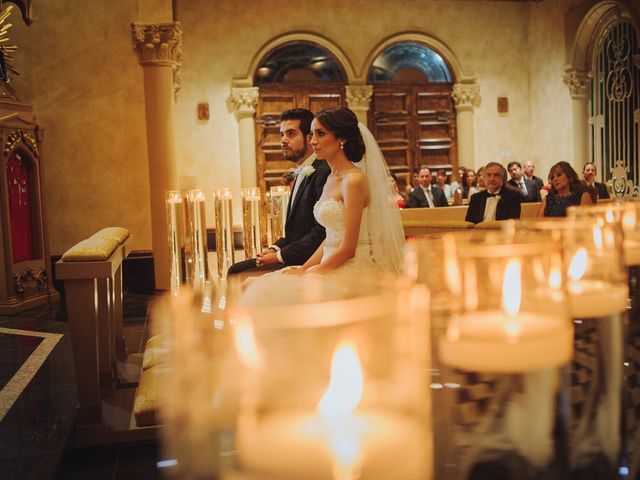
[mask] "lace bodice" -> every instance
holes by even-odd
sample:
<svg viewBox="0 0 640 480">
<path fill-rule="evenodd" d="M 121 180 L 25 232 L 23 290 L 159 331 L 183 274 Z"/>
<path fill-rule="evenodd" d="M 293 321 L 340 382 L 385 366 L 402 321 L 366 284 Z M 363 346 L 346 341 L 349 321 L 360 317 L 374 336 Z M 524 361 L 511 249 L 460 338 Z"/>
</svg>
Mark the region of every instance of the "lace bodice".
<svg viewBox="0 0 640 480">
<path fill-rule="evenodd" d="M 345 230 L 345 207 L 344 202 L 333 198 L 317 201 L 314 207 L 314 215 L 316 219 L 326 230 L 326 239 L 324 249 L 323 259 L 327 258 L 341 243 L 343 239 Z M 358 245 L 355 256 L 349 263 L 360 263 L 365 262 L 369 264 L 372 262 L 369 231 L 368 230 L 368 207 L 363 210 L 358 241 Z"/>
</svg>

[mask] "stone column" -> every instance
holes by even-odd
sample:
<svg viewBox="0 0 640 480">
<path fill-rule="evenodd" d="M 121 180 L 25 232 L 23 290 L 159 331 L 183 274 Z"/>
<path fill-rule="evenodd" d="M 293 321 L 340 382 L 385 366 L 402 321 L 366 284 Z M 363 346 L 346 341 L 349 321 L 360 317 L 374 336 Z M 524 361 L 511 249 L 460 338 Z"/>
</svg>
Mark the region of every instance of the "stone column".
<svg viewBox="0 0 640 480">
<path fill-rule="evenodd" d="M 589 83 L 588 73 L 575 70 L 573 67 L 566 67 L 563 78 L 564 84 L 569 88 L 572 100 L 573 142 L 573 166 L 581 170 L 583 165 L 588 159 L 588 127 L 587 90 Z"/>
<path fill-rule="evenodd" d="M 143 68 L 148 159 L 149 169 L 152 245 L 154 260 L 155 284 L 157 289 L 170 289 L 169 252 L 165 200 L 165 191 L 178 189 L 176 157 L 176 140 L 174 106 L 174 96 L 179 84 L 176 80 L 181 59 L 181 30 L 179 22 L 150 24 L 136 22 L 131 25 L 133 45 L 139 55 L 139 61 Z"/>
<path fill-rule="evenodd" d="M 359 122 L 368 125 L 367 115 L 369 110 L 369 106 L 373 91 L 373 86 L 369 85 L 348 85 L 345 87 L 348 107 L 353 110 L 358 118 Z"/>
<path fill-rule="evenodd" d="M 240 88 L 232 87 L 231 92 L 231 102 L 235 108 L 239 131 L 239 148 L 240 158 L 241 188 L 257 186 L 256 153 L 255 132 L 255 125 L 254 116 L 259 96 L 259 91 L 258 87 L 250 87 Z"/>
<path fill-rule="evenodd" d="M 467 167 L 475 166 L 474 133 L 473 116 L 474 108 L 479 106 L 480 102 L 479 86 L 475 84 L 455 84 L 453 87 L 452 96 L 456 109 L 457 117 L 458 165 L 463 165 Z"/>
</svg>

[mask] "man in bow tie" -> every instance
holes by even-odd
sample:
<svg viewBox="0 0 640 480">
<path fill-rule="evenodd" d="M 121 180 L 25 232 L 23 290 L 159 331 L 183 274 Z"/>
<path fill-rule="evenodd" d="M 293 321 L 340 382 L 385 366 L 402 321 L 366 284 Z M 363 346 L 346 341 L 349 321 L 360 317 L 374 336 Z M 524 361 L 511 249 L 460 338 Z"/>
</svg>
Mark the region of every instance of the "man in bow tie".
<svg viewBox="0 0 640 480">
<path fill-rule="evenodd" d="M 540 189 L 536 182 L 527 178 L 524 174 L 520 163 L 516 161 L 513 161 L 508 164 L 507 168 L 512 178 L 508 182 L 508 184 L 518 189 L 521 193 L 523 197 L 521 202 L 540 202 L 541 198 Z"/>
<path fill-rule="evenodd" d="M 447 200 L 443 190 L 438 187 L 431 184 L 432 176 L 429 168 L 425 166 L 422 166 L 419 171 L 420 186 L 412 191 L 409 195 L 406 204 L 406 208 L 430 208 L 448 206 Z"/>
<path fill-rule="evenodd" d="M 470 201 L 466 216 L 466 221 L 474 223 L 479 223 L 483 221 L 514 219 L 520 218 L 522 197 L 520 193 L 505 185 L 505 181 L 507 173 L 505 168 L 501 164 L 494 162 L 489 162 L 485 168 L 484 173 L 484 177 L 486 189 L 472 195 Z"/>
<path fill-rule="evenodd" d="M 284 236 L 265 249 L 255 258 L 236 263 L 229 268 L 228 274 L 231 275 L 252 270 L 264 270 L 280 268 L 291 265 L 302 265 L 314 253 L 325 237 L 325 229 L 316 220 L 313 213 L 313 207 L 320 197 L 330 170 L 326 162 L 315 158 L 310 142 L 311 136 L 310 129 L 314 114 L 306 109 L 294 108 L 282 113 L 280 119 L 281 150 L 285 159 L 295 162 L 297 166 L 288 205 Z"/>
</svg>

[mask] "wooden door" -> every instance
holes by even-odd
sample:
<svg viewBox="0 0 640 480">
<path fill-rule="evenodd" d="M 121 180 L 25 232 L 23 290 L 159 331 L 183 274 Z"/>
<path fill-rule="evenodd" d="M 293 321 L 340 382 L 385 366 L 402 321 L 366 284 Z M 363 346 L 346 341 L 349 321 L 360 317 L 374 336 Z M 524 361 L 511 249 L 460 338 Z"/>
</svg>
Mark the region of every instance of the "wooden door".
<svg viewBox="0 0 640 480">
<path fill-rule="evenodd" d="M 341 106 L 345 105 L 345 84 L 330 83 L 310 84 L 281 84 L 261 85 L 256 117 L 257 167 L 258 184 L 265 193 L 271 186 L 282 185 L 282 176 L 296 165 L 292 162 L 284 159 L 280 148 L 279 117 L 282 111 L 292 108 L 306 108 L 315 113 L 324 108 Z"/>
<path fill-rule="evenodd" d="M 421 165 L 427 165 L 433 170 L 443 168 L 449 172 L 457 170 L 456 127 L 454 105 L 451 97 L 452 85 L 431 83 L 416 85 L 390 84 L 374 86 L 369 118 L 369 126 L 378 141 L 392 172 L 396 175 L 401 192 L 411 180 L 411 172 Z"/>
</svg>

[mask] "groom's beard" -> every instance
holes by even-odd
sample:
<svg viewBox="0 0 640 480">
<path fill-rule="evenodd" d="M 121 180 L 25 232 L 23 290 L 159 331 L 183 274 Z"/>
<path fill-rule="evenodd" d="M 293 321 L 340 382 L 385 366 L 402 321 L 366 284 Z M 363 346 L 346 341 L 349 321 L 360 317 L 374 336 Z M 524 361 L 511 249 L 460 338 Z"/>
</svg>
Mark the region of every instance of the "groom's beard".
<svg viewBox="0 0 640 480">
<path fill-rule="evenodd" d="M 307 155 L 307 151 L 308 145 L 306 139 L 305 139 L 304 143 L 301 149 L 297 149 L 289 148 L 282 150 L 283 156 L 286 160 L 289 160 L 297 163 L 301 160 L 306 159 Z"/>
</svg>

